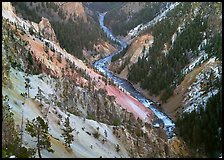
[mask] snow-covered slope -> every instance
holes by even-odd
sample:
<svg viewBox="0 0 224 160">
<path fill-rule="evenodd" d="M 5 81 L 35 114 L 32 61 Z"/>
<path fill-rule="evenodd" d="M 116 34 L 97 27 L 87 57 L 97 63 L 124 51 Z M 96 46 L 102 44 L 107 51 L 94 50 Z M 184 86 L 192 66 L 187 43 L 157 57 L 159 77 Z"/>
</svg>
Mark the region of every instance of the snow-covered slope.
<svg viewBox="0 0 224 160">
<path fill-rule="evenodd" d="M 49 107 L 49 113 L 46 119 L 49 123 L 49 127 L 50 129 L 49 133 L 52 137 L 51 139 L 52 147 L 55 151 L 53 154 L 43 150 L 42 154 L 44 158 L 45 157 L 98 157 L 129 157 L 128 153 L 124 147 L 115 136 L 112 131 L 112 126 L 102 123 L 91 120 L 86 119 L 85 123 L 81 117 L 70 114 L 71 127 L 76 129 L 73 132 L 75 140 L 71 146 L 71 150 L 70 151 L 65 148 L 61 135 L 62 131 L 61 129 L 64 118 L 68 116 L 67 114 L 62 111 L 56 104 L 51 102 L 52 98 L 52 94 L 58 98 L 58 94 L 55 89 L 56 80 L 50 76 L 45 74 L 45 73 L 37 75 L 27 74 L 21 71 L 16 70 L 11 67 L 10 69 L 9 76 L 12 86 L 10 87 L 3 87 L 3 95 L 9 95 L 9 104 L 12 108 L 12 112 L 14 113 L 14 117 L 16 122 L 16 125 L 20 125 L 22 120 L 22 114 L 23 116 L 23 122 L 27 119 L 31 120 L 36 117 L 40 115 L 43 117 Z M 49 42 L 51 47 L 52 45 L 58 54 L 61 54 L 64 58 L 68 59 L 73 62 L 78 66 L 82 68 L 87 68 L 84 63 L 69 54 L 68 54 L 55 44 L 49 41 L 50 40 L 43 39 L 43 42 Z M 4 17 L 10 21 L 15 23 L 22 27 L 24 23 L 26 27 L 24 29 L 28 32 L 30 25 L 19 18 L 12 12 L 7 10 L 2 11 Z M 35 148 L 35 144 L 30 136 L 24 131 L 23 142 L 28 146 Z M 29 98 L 24 98 L 21 94 L 28 92 L 25 87 L 25 78 L 29 78 L 31 87 L 29 93 Z M 38 86 L 43 92 L 43 96 L 42 107 L 40 107 L 40 102 L 34 99 L 38 91 Z M 98 131 L 100 135 L 99 139 L 94 138 L 93 133 L 97 131 L 97 127 L 99 127 L 99 131 Z M 121 150 L 117 153 L 115 147 L 118 143 Z M 103 144 L 102 139 L 107 139 L 107 141 Z M 59 113 L 62 117 L 60 120 L 58 117 Z M 107 133 L 107 138 L 105 136 L 105 129 Z M 36 38 L 37 42 L 42 42 L 37 39 Z M 86 129 L 82 130 L 83 126 Z M 82 108 L 80 105 L 78 108 Z M 59 126 L 59 121 L 61 121 Z M 25 127 L 23 126 L 23 131 Z M 91 135 L 87 134 L 90 133 Z"/>
<path fill-rule="evenodd" d="M 49 133 L 54 153 L 50 153 L 45 150 L 41 151 L 42 156 L 47 158 L 82 157 L 131 157 L 145 157 L 152 153 L 154 157 L 167 157 L 163 146 L 166 144 L 170 145 L 170 141 L 166 142 L 161 137 L 156 134 L 156 129 L 151 127 L 151 123 L 153 116 L 152 111 L 139 102 L 128 94 L 120 91 L 118 87 L 105 83 L 102 76 L 80 60 L 71 55 L 54 43 L 44 38 L 38 38 L 29 34 L 30 23 L 19 18 L 12 12 L 3 9 L 3 17 L 8 17 L 10 22 L 16 22 L 11 24 L 3 20 L 4 24 L 5 37 L 3 47 L 4 59 L 8 53 L 16 57 L 14 63 L 21 61 L 25 64 L 19 67 L 9 64 L 9 71 L 8 80 L 11 85 L 4 85 L 3 90 L 3 96 L 8 95 L 9 99 L 9 104 L 14 114 L 14 118 L 17 126 L 21 125 L 23 119 L 23 146 L 35 148 L 34 140 L 25 130 L 26 119 L 31 120 L 40 116 L 48 122 L 49 128 Z M 64 120 L 68 116 L 70 116 L 70 126 L 75 129 L 72 133 L 76 139 L 71 145 L 71 149 L 66 148 L 61 134 Z M 102 117 L 110 118 L 108 124 L 85 118 L 88 114 L 87 105 L 92 110 L 96 110 L 95 106 L 99 107 L 104 111 Z M 22 57 L 27 55 L 28 50 L 33 59 L 33 63 L 37 64 L 35 68 L 46 66 L 49 71 L 48 73 L 41 69 L 37 73 L 33 73 L 30 68 L 26 68 L 30 58 Z M 76 79 L 70 79 L 69 74 L 62 74 L 62 69 L 66 69 L 65 72 L 69 72 L 71 66 L 75 65 L 75 69 L 72 74 Z M 29 91 L 24 86 L 27 77 L 30 81 L 29 97 L 26 98 L 22 96 Z M 45 42 L 48 42 L 50 46 L 54 48 L 55 52 L 49 50 L 47 53 L 43 48 Z M 144 136 L 137 136 L 137 125 L 141 126 L 139 131 L 143 130 L 143 132 L 148 134 Z M 110 125 L 114 121 L 114 117 L 122 121 L 117 127 Z M 13 52 L 15 42 L 19 42 L 20 48 L 17 52 Z M 41 101 L 37 99 L 37 93 L 40 88 L 43 97 Z M 68 106 L 73 109 L 79 111 L 77 114 L 67 110 Z M 70 90 L 68 94 L 64 94 L 66 84 Z M 61 63 L 57 63 L 56 57 L 61 55 Z M 94 132 L 99 132 L 99 138 L 95 138 L 93 135 Z M 171 147 L 171 154 L 175 157 L 180 153 L 173 152 Z M 116 152 L 116 145 L 120 145 L 120 151 Z M 65 105 L 66 98 L 68 98 L 69 104 Z M 100 104 L 102 99 L 109 104 L 104 103 Z M 122 130 L 121 135 L 114 134 Z M 36 61 L 40 62 L 42 66 L 40 67 Z M 92 104 L 87 104 L 90 100 L 91 99 Z M 15 29 L 15 24 L 17 24 L 18 29 Z M 126 125 L 129 124 L 129 128 L 122 125 Z M 56 76 L 51 75 L 52 71 Z M 94 104 L 98 99 L 99 103 Z M 35 157 L 39 157 L 36 152 Z M 89 82 L 93 84 L 88 86 Z M 23 24 L 27 26 L 23 28 Z M 83 82 L 82 85 L 78 82 Z M 5 33 L 9 31 L 10 34 Z M 3 61 L 9 63 L 9 61 Z M 146 144 L 145 140 L 148 140 Z M 128 122 L 122 120 L 124 119 Z"/>
<path fill-rule="evenodd" d="M 185 107 L 184 112 L 190 112 L 194 110 L 196 110 L 198 111 L 200 107 L 203 107 L 204 108 L 208 99 L 209 98 L 213 95 L 217 94 L 218 92 L 218 88 L 215 87 L 214 84 L 213 84 L 216 78 L 220 79 L 221 77 L 222 72 L 221 65 L 219 65 L 223 62 L 218 61 L 214 56 L 207 61 L 205 65 L 206 66 L 202 70 L 196 77 L 196 79 L 194 83 L 189 87 L 187 92 L 185 95 L 185 99 L 183 100 L 184 104 Z"/>
<path fill-rule="evenodd" d="M 129 157 L 128 153 L 113 133 L 112 128 L 113 126 L 108 125 L 91 120 L 86 119 L 85 121 L 80 117 L 70 114 L 70 119 L 71 127 L 76 129 L 73 132 L 75 140 L 71 146 L 73 152 L 69 152 L 65 149 L 63 144 L 63 140 L 61 136 L 62 130 L 61 131 L 62 122 L 68 115 L 61 111 L 56 104 L 50 104 L 50 110 L 46 120 L 49 122 L 49 126 L 50 130 L 49 132 L 52 136 L 52 147 L 55 151 L 53 154 L 43 151 L 43 157 L 101 157 Z M 43 118 L 44 109 L 48 108 L 49 105 L 43 102 L 42 110 L 37 100 L 33 100 L 37 93 L 38 87 L 39 87 L 43 90 L 43 94 L 45 98 L 50 99 L 48 96 L 51 94 L 55 94 L 54 89 L 55 80 L 44 74 L 42 75 L 31 75 L 27 76 L 30 80 L 31 87 L 30 92 L 30 98 L 24 100 L 26 104 L 22 105 L 24 98 L 19 94 L 26 92 L 24 81 L 25 82 L 24 76 L 26 77 L 25 73 L 11 68 L 10 73 L 10 79 L 13 85 L 12 88 L 3 88 L 3 95 L 9 95 L 9 103 L 15 116 L 16 124 L 20 125 L 22 120 L 22 113 L 23 111 L 24 120 L 27 119 L 31 120 L 41 114 Z M 25 132 L 24 137 L 24 143 L 28 143 L 28 146 L 35 147 L 31 137 Z M 93 133 L 96 131 L 98 126 L 100 135 L 99 139 L 94 138 L 93 135 L 86 134 L 86 132 Z M 121 151 L 117 154 L 115 147 L 116 143 L 120 145 Z M 62 116 L 60 125 L 58 125 L 59 118 L 58 117 L 59 113 Z M 107 140 L 104 145 L 102 142 L 102 139 L 107 139 Z M 107 132 L 107 138 L 106 138 L 104 133 L 105 129 Z M 50 86 L 47 82 L 53 82 Z M 82 130 L 83 126 L 86 129 Z M 39 77 L 43 77 L 40 79 Z M 91 149 L 91 145 L 93 146 Z"/>
<path fill-rule="evenodd" d="M 130 30 L 128 34 L 125 39 L 126 39 L 127 42 L 130 43 L 134 37 L 138 36 L 140 33 L 150 27 L 151 27 L 160 21 L 165 18 L 167 13 L 172 10 L 178 5 L 179 5 L 179 2 L 177 2 L 170 5 L 170 6 L 166 8 L 163 12 L 158 15 L 152 20 L 145 24 L 140 24 L 134 28 Z"/>
<path fill-rule="evenodd" d="M 30 27 L 31 26 L 29 22 L 25 20 L 20 18 L 17 16 L 16 15 L 14 12 L 13 8 L 10 2 L 2 2 L 2 7 L 3 5 L 2 12 L 2 17 L 6 18 L 7 19 L 11 22 L 15 23 L 19 26 L 23 27 L 24 28 L 26 32 L 28 32 Z"/>
</svg>

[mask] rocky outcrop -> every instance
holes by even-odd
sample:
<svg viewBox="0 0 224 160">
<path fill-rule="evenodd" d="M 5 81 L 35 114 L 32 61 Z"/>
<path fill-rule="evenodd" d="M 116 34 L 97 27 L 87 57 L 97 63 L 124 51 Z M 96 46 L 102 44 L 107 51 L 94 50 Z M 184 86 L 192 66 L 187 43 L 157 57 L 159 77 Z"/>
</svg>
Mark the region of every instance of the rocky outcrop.
<svg viewBox="0 0 224 160">
<path fill-rule="evenodd" d="M 38 25 L 39 27 L 40 34 L 41 34 L 47 39 L 57 44 L 58 44 L 58 40 L 57 39 L 54 31 L 48 19 L 47 19 L 43 17 L 42 18 Z"/>
<path fill-rule="evenodd" d="M 83 19 L 84 22 L 87 22 L 87 18 L 84 7 L 83 6 L 82 2 L 53 2 L 56 3 L 58 5 L 59 5 L 60 8 L 62 8 L 63 12 L 67 14 L 69 18 L 70 14 L 72 16 L 74 15 L 82 19 Z"/>
<path fill-rule="evenodd" d="M 132 66 L 133 64 L 137 62 L 139 57 L 141 58 L 142 57 L 146 55 L 149 48 L 152 45 L 154 38 L 153 36 L 149 34 L 145 34 L 137 38 L 136 39 L 130 46 L 125 54 L 125 56 L 121 58 L 116 61 L 111 63 L 110 68 L 112 70 L 115 72 L 119 73 L 122 78 L 127 78 L 128 70 L 128 68 Z"/>
<path fill-rule="evenodd" d="M 152 45 L 153 41 L 153 36 L 149 34 L 146 34 L 142 36 L 138 38 L 137 38 L 131 46 L 127 53 L 127 56 L 131 57 L 130 58 L 131 65 L 132 64 L 137 62 L 139 57 L 141 57 L 145 54 L 147 54 L 143 51 L 145 51 Z"/>
<path fill-rule="evenodd" d="M 88 61 L 88 62 L 92 64 L 95 61 L 101 58 L 109 55 L 115 52 L 116 51 L 118 50 L 114 47 L 114 46 L 107 42 L 100 42 L 102 43 L 94 44 L 93 46 L 93 50 L 91 51 L 83 50 L 83 54 Z"/>
<path fill-rule="evenodd" d="M 38 25 L 37 23 L 30 21 L 25 21 L 28 23 L 23 23 L 28 25 L 27 26 L 29 29 L 29 25 L 30 26 L 35 29 L 36 32 L 40 32 L 41 35 L 45 38 L 49 40 L 55 42 L 53 43 L 59 44 L 54 31 L 48 19 L 43 17 L 42 18 Z M 20 24 L 21 20 L 18 20 L 18 18 L 15 14 L 15 9 L 10 2 L 2 2 L 2 11 L 3 9 L 5 16 L 3 17 L 6 17 L 10 19 L 10 21 L 19 22 Z M 22 20 L 24 21 L 26 20 Z"/>
<path fill-rule="evenodd" d="M 11 2 L 2 2 L 2 10 L 6 10 L 11 11 L 15 13 L 15 10 L 12 5 Z"/>
<path fill-rule="evenodd" d="M 160 158 L 168 158 L 170 157 L 175 158 L 186 157 L 189 155 L 189 151 L 187 147 L 182 140 L 181 140 L 177 137 L 172 137 L 174 138 L 168 140 L 165 134 L 165 132 L 162 128 L 156 129 L 158 128 L 150 128 L 149 126 L 146 126 L 142 127 L 142 136 L 140 133 L 140 136 L 136 136 L 135 132 L 128 131 L 128 130 L 122 127 L 113 127 L 113 134 L 121 141 L 125 148 L 129 153 L 129 156 L 135 158 L 151 158 L 155 157 Z"/>
<path fill-rule="evenodd" d="M 108 55 L 116 51 L 116 48 L 110 44 L 106 42 L 103 42 L 99 44 L 93 46 L 94 50 L 101 54 L 104 53 L 106 53 Z"/>
</svg>

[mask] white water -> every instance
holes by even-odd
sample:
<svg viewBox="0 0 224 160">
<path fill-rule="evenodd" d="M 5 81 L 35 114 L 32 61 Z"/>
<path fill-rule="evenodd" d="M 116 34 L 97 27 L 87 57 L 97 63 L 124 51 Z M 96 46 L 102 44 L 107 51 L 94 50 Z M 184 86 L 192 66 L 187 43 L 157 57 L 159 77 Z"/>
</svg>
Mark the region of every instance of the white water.
<svg viewBox="0 0 224 160">
<path fill-rule="evenodd" d="M 118 42 L 120 44 L 121 48 L 118 52 L 114 53 L 95 62 L 93 66 L 99 71 L 105 75 L 113 80 L 115 84 L 117 84 L 121 89 L 135 98 L 140 102 L 146 107 L 151 109 L 157 117 L 163 121 L 164 123 L 164 130 L 166 131 L 168 138 L 172 137 L 173 135 L 173 130 L 175 127 L 175 125 L 169 117 L 164 113 L 159 111 L 153 103 L 153 102 L 144 97 L 144 96 L 133 87 L 131 83 L 130 83 L 126 80 L 118 77 L 114 75 L 111 71 L 109 71 L 108 67 L 112 57 L 116 54 L 120 53 L 126 46 L 127 48 L 127 44 L 124 42 L 115 37 L 114 36 L 110 30 L 104 25 L 104 19 L 106 12 L 105 13 L 99 14 L 99 22 L 101 27 L 106 33 L 108 37 L 114 41 Z M 164 15 L 164 11 L 161 15 L 161 16 Z"/>
</svg>

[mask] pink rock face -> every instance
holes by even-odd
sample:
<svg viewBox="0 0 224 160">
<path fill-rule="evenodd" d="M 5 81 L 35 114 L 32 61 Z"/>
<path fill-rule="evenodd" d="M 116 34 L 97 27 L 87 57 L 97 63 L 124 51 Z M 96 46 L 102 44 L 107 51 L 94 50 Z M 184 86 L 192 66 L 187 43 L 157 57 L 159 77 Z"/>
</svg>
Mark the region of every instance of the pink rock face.
<svg viewBox="0 0 224 160">
<path fill-rule="evenodd" d="M 127 111 L 132 112 L 137 119 L 138 117 L 142 120 L 146 122 L 151 123 L 154 117 L 154 116 L 153 112 L 149 109 L 147 108 L 141 103 L 136 99 L 125 93 L 121 91 L 116 87 L 109 85 L 107 87 L 106 85 L 106 90 L 107 90 L 109 95 L 115 96 L 115 98 L 116 102 L 122 106 L 122 108 L 127 109 Z"/>
<path fill-rule="evenodd" d="M 58 44 L 58 40 L 57 39 L 54 31 L 48 19 L 43 17 L 42 16 L 41 22 L 40 20 L 38 27 L 39 25 L 39 29 L 41 33 L 45 38 Z"/>
<path fill-rule="evenodd" d="M 149 109 L 147 108 L 137 100 L 129 95 L 123 92 L 118 88 L 114 86 L 110 85 L 106 85 L 104 81 L 102 79 L 102 76 L 96 72 L 92 69 L 87 67 L 84 63 L 75 58 L 76 57 L 69 56 L 75 63 L 78 67 L 84 69 L 82 70 L 86 70 L 86 73 L 89 74 L 92 79 L 95 78 L 96 80 L 96 84 L 95 89 L 105 88 L 107 91 L 109 95 L 114 96 L 117 104 L 121 105 L 122 108 L 127 109 L 128 112 L 132 112 L 134 114 L 135 118 L 139 117 L 142 120 L 146 122 L 151 123 L 154 117 L 154 116 L 153 112 Z M 61 69 L 66 67 L 66 62 L 64 58 L 62 56 L 62 61 L 61 63 L 57 62 L 56 57 L 55 55 L 54 57 L 52 51 L 49 51 L 49 56 L 53 56 L 53 62 L 48 64 L 47 55 L 43 50 L 43 46 L 40 42 L 32 40 L 30 37 L 23 36 L 25 40 L 28 40 L 33 49 L 34 55 L 37 59 L 41 59 L 45 65 L 49 67 L 52 72 L 55 76 L 62 76 Z M 47 18 L 42 18 L 41 22 L 39 23 L 40 31 L 42 28 L 42 32 L 47 34 L 52 33 L 54 36 L 54 32 Z M 69 71 L 64 74 L 69 75 L 76 77 L 76 82 L 79 84 L 87 85 L 87 82 L 83 77 L 77 78 L 77 72 L 72 75 Z M 63 55 L 68 58 L 68 53 L 62 50 Z M 98 82 L 98 77 L 101 77 L 101 78 Z M 52 34 L 48 35 L 49 36 Z"/>
</svg>

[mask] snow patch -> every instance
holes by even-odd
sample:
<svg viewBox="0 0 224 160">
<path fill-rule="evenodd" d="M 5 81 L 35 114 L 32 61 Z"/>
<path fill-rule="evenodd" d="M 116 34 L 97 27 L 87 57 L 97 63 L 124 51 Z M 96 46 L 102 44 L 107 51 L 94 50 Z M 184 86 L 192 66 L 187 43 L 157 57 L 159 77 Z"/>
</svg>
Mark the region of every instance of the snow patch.
<svg viewBox="0 0 224 160">
<path fill-rule="evenodd" d="M 68 115 L 55 105 L 51 103 L 50 112 L 46 119 L 49 123 L 49 132 L 52 136 L 52 147 L 55 151 L 54 153 L 50 153 L 44 150 L 41 152 L 43 157 L 72 157 L 96 157 L 96 158 L 101 156 L 110 158 L 115 157 L 129 157 L 128 153 L 121 142 L 116 137 L 113 133 L 113 126 L 108 125 L 91 120 L 86 119 L 84 123 L 83 118 L 70 114 L 70 123 L 71 127 L 76 129 L 73 133 L 75 140 L 71 145 L 72 151 L 71 153 L 65 150 L 64 142 L 61 136 L 62 131 L 61 129 L 63 121 Z M 36 75 L 28 75 L 32 89 L 30 89 L 30 98 L 26 99 L 24 105 L 21 104 L 24 100 L 20 93 L 26 92 L 25 85 L 25 73 L 11 68 L 10 71 L 10 78 L 12 82 L 13 86 L 12 88 L 3 88 L 3 95 L 9 95 L 9 103 L 12 108 L 12 112 L 15 114 L 14 116 L 16 124 L 20 125 L 22 117 L 22 110 L 24 117 L 24 121 L 27 119 L 31 120 L 36 117 L 41 115 L 41 109 L 36 102 L 31 99 L 36 95 L 38 86 L 43 90 L 44 97 L 48 99 L 48 94 L 56 94 L 54 91 L 54 80 L 44 74 Z M 35 148 L 35 144 L 32 137 L 25 132 L 24 131 L 23 139 L 24 143 L 27 143 L 29 147 Z M 88 132 L 92 134 L 96 131 L 98 126 L 100 135 L 99 139 L 94 138 L 93 135 L 86 134 Z M 117 154 L 115 147 L 116 144 L 119 144 L 121 150 Z M 107 139 L 107 141 L 103 144 L 101 139 Z M 42 107 L 48 107 L 44 102 Z M 58 116 L 60 114 L 63 118 L 60 120 Z M 58 121 L 62 121 L 61 122 L 61 125 L 57 125 Z M 105 137 L 105 129 L 107 133 L 107 137 Z M 37 153 L 35 156 L 38 157 Z M 41 76 L 43 78 L 38 78 Z M 83 130 L 82 128 L 86 128 Z"/>
<path fill-rule="evenodd" d="M 223 67 L 216 63 L 216 57 L 211 57 L 206 64 L 206 66 L 196 77 L 196 81 L 188 88 L 188 92 L 185 94 L 186 96 L 184 100 L 183 99 L 184 104 L 186 107 L 184 111 L 185 112 L 191 112 L 194 110 L 198 111 L 198 110 L 200 106 L 205 107 L 208 100 L 211 96 L 216 94 L 218 93 L 218 89 L 213 87 L 211 87 L 206 90 L 204 89 L 203 85 L 208 85 L 206 84 L 210 78 L 211 72 L 213 72 L 214 76 L 214 78 L 221 78 L 221 68 Z"/>
<path fill-rule="evenodd" d="M 172 4 L 160 14 L 158 15 L 152 20 L 145 24 L 140 24 L 134 28 L 129 31 L 128 36 L 132 37 L 131 40 L 134 36 L 135 37 L 140 34 L 140 32 L 145 30 L 149 27 L 151 27 L 163 19 L 166 18 L 167 13 L 172 10 L 178 5 L 180 4 L 180 2 L 176 2 Z"/>
<path fill-rule="evenodd" d="M 186 74 L 190 72 L 197 66 L 205 62 L 208 58 L 208 55 L 204 50 L 200 52 L 198 57 L 193 60 L 189 65 L 182 70 L 182 74 L 186 75 Z"/>
</svg>

